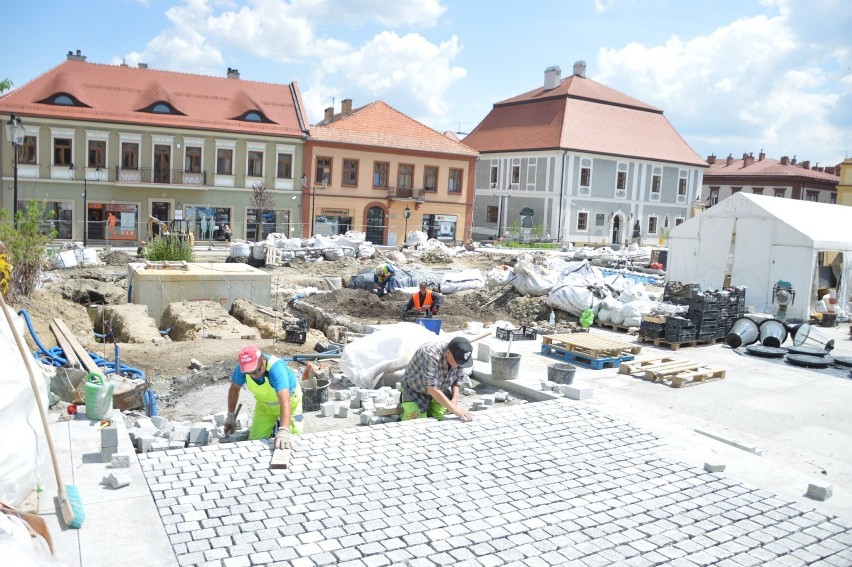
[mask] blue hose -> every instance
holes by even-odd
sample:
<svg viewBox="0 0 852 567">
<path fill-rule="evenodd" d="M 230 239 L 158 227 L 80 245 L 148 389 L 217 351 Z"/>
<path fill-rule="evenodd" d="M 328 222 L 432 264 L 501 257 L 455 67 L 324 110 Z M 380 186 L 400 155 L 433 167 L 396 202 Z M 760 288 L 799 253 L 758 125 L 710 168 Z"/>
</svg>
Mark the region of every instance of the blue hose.
<svg viewBox="0 0 852 567">
<path fill-rule="evenodd" d="M 40 340 L 33 326 L 27 311 L 22 308 L 17 314 L 23 316 L 33 340 L 39 348 L 38 350 L 33 353 L 34 357 L 49 365 L 60 367 L 67 365 L 68 361 L 63 350 L 59 346 L 47 349 Z M 145 379 L 145 373 L 138 369 L 120 364 L 117 370 L 115 363 L 107 361 L 95 353 L 88 353 L 95 363 L 109 372 L 111 372 L 135 379 Z"/>
</svg>

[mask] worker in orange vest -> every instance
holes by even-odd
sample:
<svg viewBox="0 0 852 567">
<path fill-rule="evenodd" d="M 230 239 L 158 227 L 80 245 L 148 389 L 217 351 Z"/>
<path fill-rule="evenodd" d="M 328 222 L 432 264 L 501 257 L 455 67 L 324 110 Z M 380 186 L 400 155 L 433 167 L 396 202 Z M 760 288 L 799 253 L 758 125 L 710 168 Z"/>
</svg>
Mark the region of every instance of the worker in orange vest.
<svg viewBox="0 0 852 567">
<path fill-rule="evenodd" d="M 408 315 L 427 317 L 431 317 L 437 314 L 442 302 L 442 295 L 429 289 L 426 282 L 419 283 L 419 291 L 413 294 L 406 305 L 405 312 Z"/>
</svg>

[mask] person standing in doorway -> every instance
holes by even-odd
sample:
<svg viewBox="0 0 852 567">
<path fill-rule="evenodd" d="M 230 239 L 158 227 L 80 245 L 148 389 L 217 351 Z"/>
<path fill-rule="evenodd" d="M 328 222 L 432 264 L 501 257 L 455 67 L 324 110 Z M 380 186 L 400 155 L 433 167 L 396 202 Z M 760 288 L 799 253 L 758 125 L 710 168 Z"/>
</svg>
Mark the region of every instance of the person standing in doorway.
<svg viewBox="0 0 852 567">
<path fill-rule="evenodd" d="M 232 236 L 232 232 L 229 225 L 226 224 L 224 228 L 224 238 L 226 242 L 226 244 L 230 244 Z"/>
</svg>

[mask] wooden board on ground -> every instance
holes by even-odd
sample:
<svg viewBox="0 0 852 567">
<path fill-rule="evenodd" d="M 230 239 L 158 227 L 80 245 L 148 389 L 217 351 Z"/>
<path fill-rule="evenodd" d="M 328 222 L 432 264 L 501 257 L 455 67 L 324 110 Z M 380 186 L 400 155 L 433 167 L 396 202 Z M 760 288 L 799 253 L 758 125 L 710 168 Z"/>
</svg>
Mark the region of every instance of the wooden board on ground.
<svg viewBox="0 0 852 567">
<path fill-rule="evenodd" d="M 83 367 L 82 363 L 78 357 L 71 344 L 66 338 L 65 335 L 53 321 L 49 325 L 50 330 L 54 335 L 60 348 L 62 349 L 69 366 L 73 366 L 76 365 L 81 368 Z"/>
<path fill-rule="evenodd" d="M 653 354 L 648 354 L 634 360 L 622 363 L 619 368 L 619 373 L 624 374 L 632 374 L 641 371 L 650 366 L 666 362 L 671 362 L 677 360 L 673 355 Z"/>
<path fill-rule="evenodd" d="M 57 328 L 64 336 L 71 351 L 75 353 L 83 368 L 90 372 L 100 372 L 99 368 L 70 330 L 62 319 L 54 317 L 53 321 Z"/>
<path fill-rule="evenodd" d="M 275 449 L 272 456 L 269 467 L 271 469 L 287 469 L 289 466 L 291 451 L 290 449 Z"/>
<path fill-rule="evenodd" d="M 673 355 L 649 355 L 644 357 L 622 364 L 619 370 L 620 373 L 641 376 L 644 380 L 663 383 L 678 388 L 723 379 L 726 373 L 725 369 L 710 367 L 704 363 L 677 357 Z"/>
<path fill-rule="evenodd" d="M 545 345 L 552 345 L 576 353 L 587 355 L 594 358 L 618 357 L 624 354 L 638 354 L 642 350 L 641 346 L 610 338 L 591 334 L 562 334 L 558 335 L 544 335 L 541 342 Z"/>
<path fill-rule="evenodd" d="M 397 407 L 395 408 L 376 408 L 372 411 L 374 416 L 385 416 L 402 415 L 402 407 Z"/>
</svg>

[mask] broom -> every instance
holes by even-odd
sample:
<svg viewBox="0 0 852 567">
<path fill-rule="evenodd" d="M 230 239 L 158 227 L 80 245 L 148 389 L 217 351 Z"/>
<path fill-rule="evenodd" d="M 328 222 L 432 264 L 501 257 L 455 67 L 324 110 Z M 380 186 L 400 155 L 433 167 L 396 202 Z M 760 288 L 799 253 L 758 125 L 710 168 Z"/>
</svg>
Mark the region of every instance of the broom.
<svg viewBox="0 0 852 567">
<path fill-rule="evenodd" d="M 68 527 L 78 529 L 82 526 L 85 516 L 77 487 L 73 485 L 63 485 L 61 478 L 59 465 L 49 428 L 46 415 L 37 384 L 33 368 L 34 360 L 25 347 L 10 314 L 9 309 L 1 293 L 0 302 L 4 315 L 14 337 L 19 351 L 25 363 L 45 432 L 57 482 L 57 493 L 63 520 Z"/>
</svg>

